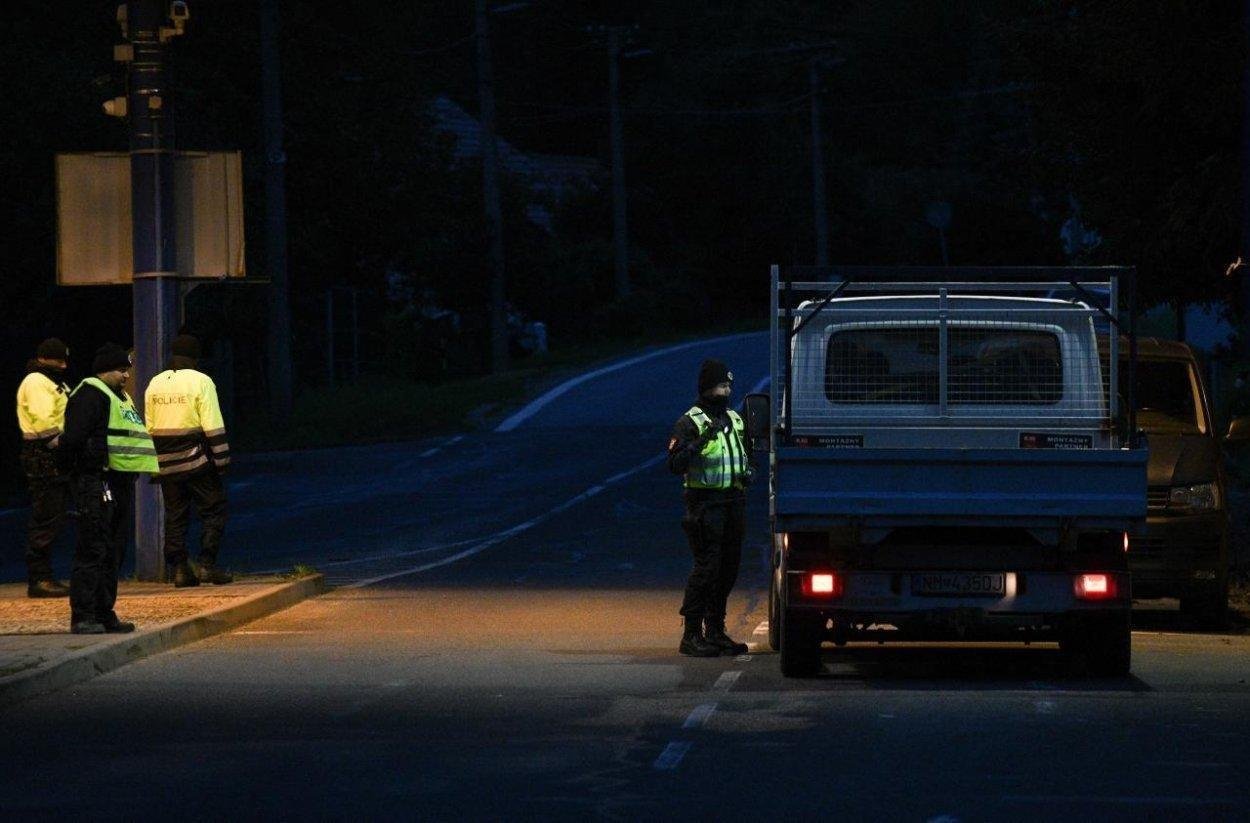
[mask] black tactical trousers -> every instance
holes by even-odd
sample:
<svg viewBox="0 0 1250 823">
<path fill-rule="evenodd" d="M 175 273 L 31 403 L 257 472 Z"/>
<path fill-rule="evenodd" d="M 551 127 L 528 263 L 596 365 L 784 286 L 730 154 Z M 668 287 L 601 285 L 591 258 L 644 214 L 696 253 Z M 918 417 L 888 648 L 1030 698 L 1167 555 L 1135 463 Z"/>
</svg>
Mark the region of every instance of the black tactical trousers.
<svg viewBox="0 0 1250 823">
<path fill-rule="evenodd" d="M 693 556 L 693 563 L 680 612 L 682 616 L 724 618 L 727 600 L 739 573 L 745 528 L 745 501 L 741 493 L 731 495 L 700 499 L 687 494 L 685 515 L 682 522 Z"/>
<path fill-rule="evenodd" d="M 31 500 L 31 510 L 25 559 L 27 566 L 29 583 L 53 579 L 51 564 L 51 547 L 65 525 L 70 501 L 69 478 L 58 473 L 53 457 L 54 453 L 41 443 L 23 443 L 20 460 L 26 477 Z"/>
<path fill-rule="evenodd" d="M 111 623 L 118 619 L 113 611 L 118 585 L 118 573 L 128 541 L 126 528 L 133 505 L 135 474 L 111 472 L 96 474 L 75 474 L 71 480 L 71 488 L 79 514 L 77 539 L 70 583 L 71 618 L 74 623 L 88 621 Z"/>
<path fill-rule="evenodd" d="M 190 520 L 190 510 L 193 505 L 201 520 L 202 529 L 199 561 L 215 565 L 227 516 L 227 499 L 221 477 L 215 467 L 210 467 L 180 476 L 162 477 L 160 481 L 164 503 L 165 521 L 164 555 L 167 563 L 175 565 L 187 560 L 186 536 Z"/>
</svg>

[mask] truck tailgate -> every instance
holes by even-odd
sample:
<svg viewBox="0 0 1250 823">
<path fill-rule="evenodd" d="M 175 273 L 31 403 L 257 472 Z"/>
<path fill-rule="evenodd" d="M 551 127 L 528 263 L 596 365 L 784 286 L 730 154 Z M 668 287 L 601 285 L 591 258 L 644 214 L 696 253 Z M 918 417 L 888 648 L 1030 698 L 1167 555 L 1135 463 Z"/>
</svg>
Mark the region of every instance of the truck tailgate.
<svg viewBox="0 0 1250 823">
<path fill-rule="evenodd" d="M 1087 523 L 1129 529 L 1146 516 L 1146 450 L 974 449 L 859 449 L 780 447 L 777 451 L 773 508 L 777 518 L 796 520 L 813 517 L 843 520 L 932 518 L 1014 522 L 1079 518 Z"/>
</svg>

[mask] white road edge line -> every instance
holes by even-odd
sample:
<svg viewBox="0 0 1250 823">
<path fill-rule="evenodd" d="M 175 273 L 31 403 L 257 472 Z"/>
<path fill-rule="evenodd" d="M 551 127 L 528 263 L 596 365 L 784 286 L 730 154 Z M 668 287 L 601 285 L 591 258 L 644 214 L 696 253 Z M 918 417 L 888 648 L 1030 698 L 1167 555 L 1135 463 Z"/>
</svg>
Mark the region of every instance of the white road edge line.
<svg viewBox="0 0 1250 823">
<path fill-rule="evenodd" d="M 652 765 L 655 770 L 672 770 L 676 768 L 692 746 L 691 742 L 681 741 L 670 741 Z"/>
<path fill-rule="evenodd" d="M 423 452 L 418 456 L 421 458 L 427 458 L 432 456 L 438 453 L 441 449 L 441 447 L 433 447 Z"/>
<path fill-rule="evenodd" d="M 489 536 L 460 552 L 439 560 L 347 584 L 343 588 L 361 588 L 395 578 L 418 573 L 450 564 L 479 553 L 487 548 L 491 547 L 546 521 L 558 514 L 603 491 L 609 483 L 645 471 L 666 459 L 666 454 L 660 454 L 616 476 L 611 480 L 592 487 L 542 514 L 525 522 Z"/>
<path fill-rule="evenodd" d="M 494 431 L 499 434 L 512 431 L 554 400 L 578 385 L 598 377 L 651 359 L 694 347 L 709 345 L 740 338 L 766 334 L 768 332 L 750 332 L 685 343 L 668 347 L 613 363 L 570 379 L 558 385 L 534 400 L 502 422 Z"/>
<path fill-rule="evenodd" d="M 738 680 L 741 675 L 741 671 L 727 671 L 720 675 L 712 687 L 712 691 L 720 693 L 728 692 Z"/>
<path fill-rule="evenodd" d="M 699 704 L 694 708 L 684 722 L 682 726 L 683 729 L 696 729 L 703 725 L 712 715 L 715 711 L 718 705 L 717 703 Z"/>
</svg>

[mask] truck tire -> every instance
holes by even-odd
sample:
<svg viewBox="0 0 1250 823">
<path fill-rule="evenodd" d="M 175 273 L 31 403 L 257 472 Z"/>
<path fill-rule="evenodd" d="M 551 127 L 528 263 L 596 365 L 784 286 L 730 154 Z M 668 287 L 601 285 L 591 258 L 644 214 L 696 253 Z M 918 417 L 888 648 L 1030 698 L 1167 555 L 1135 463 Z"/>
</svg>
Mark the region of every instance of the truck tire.
<svg viewBox="0 0 1250 823">
<path fill-rule="evenodd" d="M 801 617 L 781 608 L 780 657 L 782 674 L 786 677 L 812 677 L 820 671 L 820 646 L 821 638 L 818 622 L 806 617 Z"/>
<path fill-rule="evenodd" d="M 1130 616 L 1127 612 L 1123 614 L 1097 615 L 1071 620 L 1060 640 L 1060 648 L 1067 660 L 1070 669 L 1077 673 L 1088 674 L 1097 677 L 1126 677 L 1131 671 L 1131 627 Z"/>
<path fill-rule="evenodd" d="M 1219 630 L 1226 627 L 1228 614 L 1228 590 L 1226 581 L 1221 581 L 1204 592 L 1180 598 L 1180 611 L 1183 616 L 1195 622 L 1200 628 L 1210 630 Z"/>
</svg>

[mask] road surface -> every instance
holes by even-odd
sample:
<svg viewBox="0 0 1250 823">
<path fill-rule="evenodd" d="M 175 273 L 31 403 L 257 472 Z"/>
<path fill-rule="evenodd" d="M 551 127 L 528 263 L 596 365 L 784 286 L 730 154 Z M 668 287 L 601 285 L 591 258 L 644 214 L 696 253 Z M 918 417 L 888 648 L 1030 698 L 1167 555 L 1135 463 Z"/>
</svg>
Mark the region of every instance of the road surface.
<svg viewBox="0 0 1250 823">
<path fill-rule="evenodd" d="M 594 376 L 554 397 L 509 429 L 415 444 L 332 450 L 246 460 L 232 478 L 235 507 L 223 560 L 257 569 L 311 562 L 334 578 L 336 591 L 234 632 L 137 663 L 70 690 L 0 710 L 0 810 L 32 816 L 243 818 L 739 819 L 768 817 L 926 820 L 1246 819 L 1250 794 L 1250 637 L 1190 633 L 1166 610 L 1140 614 L 1132 677 L 1102 680 L 1068 677 L 1053 647 L 854 646 L 825 652 L 823 674 L 814 680 L 784 681 L 764 641 L 767 533 L 764 489 L 752 489 L 741 583 L 730 603 L 729 632 L 752 641 L 754 654 L 696 661 L 676 655 L 680 593 L 690 560 L 680 530 L 678 485 L 659 461 L 672 421 L 691 403 L 698 361 L 713 352 L 732 364 L 739 394 L 764 378 L 766 338 L 756 335 L 676 351 Z"/>
</svg>

